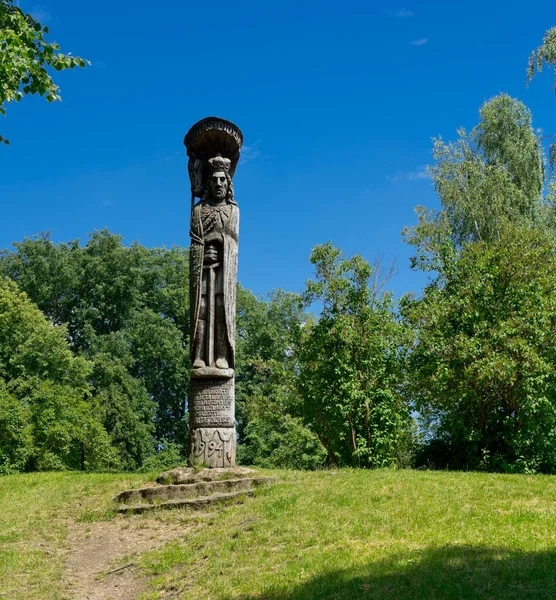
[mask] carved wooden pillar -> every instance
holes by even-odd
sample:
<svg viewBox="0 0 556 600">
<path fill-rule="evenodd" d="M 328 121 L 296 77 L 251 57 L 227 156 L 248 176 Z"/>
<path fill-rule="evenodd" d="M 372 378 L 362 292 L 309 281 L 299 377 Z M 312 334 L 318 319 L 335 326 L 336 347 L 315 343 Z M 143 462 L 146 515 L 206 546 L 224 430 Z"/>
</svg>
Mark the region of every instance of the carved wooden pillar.
<svg viewBox="0 0 556 600">
<path fill-rule="evenodd" d="M 236 452 L 235 417 L 235 326 L 239 216 L 239 210 L 234 198 L 232 179 L 238 162 L 243 138 L 241 131 L 231 122 L 215 117 L 209 117 L 195 124 L 186 135 L 184 141 L 189 159 L 189 173 L 191 181 L 190 312 L 191 328 L 190 332 L 192 365 L 189 400 L 190 432 L 189 457 L 191 463 L 214 467 L 234 467 Z"/>
</svg>

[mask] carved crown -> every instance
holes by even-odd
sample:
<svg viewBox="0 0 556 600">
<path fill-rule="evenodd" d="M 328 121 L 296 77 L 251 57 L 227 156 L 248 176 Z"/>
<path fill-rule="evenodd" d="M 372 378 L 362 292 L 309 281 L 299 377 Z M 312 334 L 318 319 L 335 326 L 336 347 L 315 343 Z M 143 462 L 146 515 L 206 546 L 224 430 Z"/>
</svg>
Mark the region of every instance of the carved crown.
<svg viewBox="0 0 556 600">
<path fill-rule="evenodd" d="M 208 160 L 210 170 L 213 174 L 218 171 L 223 171 L 228 173 L 230 169 L 231 163 L 230 159 L 221 156 L 217 156 Z"/>
</svg>

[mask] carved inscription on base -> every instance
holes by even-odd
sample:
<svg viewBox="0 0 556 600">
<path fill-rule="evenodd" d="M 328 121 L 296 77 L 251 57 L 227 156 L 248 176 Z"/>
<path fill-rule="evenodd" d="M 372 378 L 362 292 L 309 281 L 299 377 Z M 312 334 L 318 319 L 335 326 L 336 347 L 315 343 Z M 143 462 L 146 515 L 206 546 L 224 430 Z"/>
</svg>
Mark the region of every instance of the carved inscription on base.
<svg viewBox="0 0 556 600">
<path fill-rule="evenodd" d="M 226 379 L 199 379 L 191 378 L 190 383 L 190 418 L 191 456 L 194 462 L 202 463 L 210 467 L 235 467 L 236 442 L 235 433 L 235 410 L 234 377 Z"/>
<path fill-rule="evenodd" d="M 192 379 L 190 383 L 190 425 L 192 429 L 199 427 L 235 427 L 234 402 L 234 379 Z"/>
<path fill-rule="evenodd" d="M 201 428 L 191 431 L 191 455 L 195 463 L 201 463 L 211 468 L 226 467 L 234 467 L 236 450 L 235 428 Z"/>
</svg>

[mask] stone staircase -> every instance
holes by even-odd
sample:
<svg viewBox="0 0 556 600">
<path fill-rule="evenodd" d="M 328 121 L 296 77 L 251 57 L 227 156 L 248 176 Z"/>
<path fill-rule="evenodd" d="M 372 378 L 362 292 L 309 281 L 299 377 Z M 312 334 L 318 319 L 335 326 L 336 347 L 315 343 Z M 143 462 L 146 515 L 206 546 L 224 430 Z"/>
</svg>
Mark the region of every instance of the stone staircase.
<svg viewBox="0 0 556 600">
<path fill-rule="evenodd" d="M 273 483 L 274 478 L 262 477 L 254 470 L 240 467 L 232 468 L 214 468 L 197 471 L 191 468 L 180 468 L 163 473 L 157 477 L 157 485 L 140 489 L 124 491 L 115 496 L 113 500 L 120 505 L 119 512 L 131 514 L 159 508 L 179 508 L 188 507 L 192 509 L 202 509 L 214 504 L 233 501 L 254 495 L 255 488 Z"/>
</svg>

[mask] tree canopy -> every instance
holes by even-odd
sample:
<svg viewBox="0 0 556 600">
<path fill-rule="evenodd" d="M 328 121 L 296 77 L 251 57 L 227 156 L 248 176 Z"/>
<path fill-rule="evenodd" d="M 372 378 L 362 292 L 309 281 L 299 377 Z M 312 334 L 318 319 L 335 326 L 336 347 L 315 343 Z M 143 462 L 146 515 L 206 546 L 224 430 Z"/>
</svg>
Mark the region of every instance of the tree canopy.
<svg viewBox="0 0 556 600">
<path fill-rule="evenodd" d="M 347 258 L 329 242 L 313 248 L 310 259 L 316 270 L 316 279 L 308 281 L 304 299 L 307 305 L 317 302 L 323 303 L 320 318 L 315 322 L 308 322 L 304 328 L 298 349 L 299 371 L 298 386 L 301 398 L 300 408 L 304 420 L 317 435 L 328 453 L 329 462 L 334 465 L 377 467 L 403 462 L 403 455 L 407 445 L 410 420 L 407 405 L 399 393 L 402 363 L 399 349 L 407 344 L 406 332 L 393 313 L 393 302 L 390 294 L 381 293 L 383 282 L 378 264 L 374 268 L 359 255 Z"/>
<path fill-rule="evenodd" d="M 87 358 L 89 393 L 97 408 L 97 414 L 110 442 L 111 453 L 104 464 L 105 468 L 136 469 L 149 465 L 154 469 L 164 461 L 185 460 L 188 425 L 187 404 L 190 364 L 189 351 L 188 252 L 180 248 L 147 248 L 137 243 L 124 247 L 121 237 L 104 230 L 94 232 L 84 245 L 77 240 L 55 244 L 46 233 L 15 243 L 13 251 L 0 252 L 0 273 L 15 281 L 51 322 L 64 327 L 69 347 L 76 357 Z M 278 291 L 265 300 L 240 287 L 238 291 L 238 352 L 236 370 L 237 387 L 236 396 L 240 453 L 244 461 L 271 466 L 314 468 L 323 464 L 325 455 L 318 439 L 293 413 L 298 401 L 293 382 L 296 366 L 294 352 L 304 315 L 299 295 Z"/>
<path fill-rule="evenodd" d="M 520 101 L 503 94 L 486 102 L 479 111 L 480 122 L 469 134 L 460 128 L 457 141 L 445 143 L 441 138 L 434 141 L 433 155 L 435 162 L 429 171 L 442 206 L 442 211 L 429 211 L 422 207 L 417 207 L 418 225 L 404 230 L 406 241 L 418 250 L 412 261 L 412 267 L 442 273 L 463 246 L 470 242 L 489 242 L 501 239 L 506 228 L 513 225 L 552 227 L 554 220 L 553 198 L 546 177 L 546 159 L 539 134 L 533 127 L 531 113 Z M 550 190 L 545 196 L 544 189 Z"/>
<path fill-rule="evenodd" d="M 313 469 L 325 465 L 326 453 L 316 434 L 303 423 L 300 417 L 300 398 L 296 385 L 298 370 L 297 352 L 301 331 L 309 317 L 304 313 L 300 295 L 279 290 L 270 294 L 267 302 L 245 289 L 240 287 L 238 295 L 238 361 L 236 371 L 236 388 L 239 447 L 238 454 L 241 461 L 266 467 L 297 468 Z"/>
<path fill-rule="evenodd" d="M 460 130 L 458 142 L 449 144 L 436 140 L 434 152 L 436 162 L 430 171 L 442 205 L 441 212 L 418 208 L 419 224 L 405 231 L 407 241 L 417 249 L 412 267 L 432 272 L 433 279 L 419 298 L 405 297 L 400 306 L 408 327 L 412 329 L 416 340 L 408 352 L 406 394 L 419 414 L 426 439 L 421 460 L 441 466 L 513 471 L 553 471 L 556 457 L 554 443 L 556 399 L 553 395 L 554 357 L 546 336 L 551 337 L 554 319 L 554 239 L 551 197 L 544 195 L 546 167 L 541 141 L 533 127 L 530 113 L 522 103 L 503 94 L 487 102 L 480 111 L 480 121 L 469 136 Z"/>
<path fill-rule="evenodd" d="M 536 222 L 545 217 L 542 194 L 545 181 L 545 161 L 540 135 L 533 129 L 531 113 L 523 103 L 505 94 L 501 94 L 486 102 L 479 112 L 480 122 L 468 135 L 463 129 L 458 130 L 458 141 L 446 143 L 441 139 L 435 139 L 433 153 L 435 163 L 430 169 L 430 174 L 441 202 L 454 245 L 459 246 L 468 241 L 488 241 L 499 239 L 506 224 L 520 222 L 527 223 Z"/>
<path fill-rule="evenodd" d="M 178 443 L 183 451 L 187 433 L 186 402 L 188 390 L 188 274 L 187 251 L 179 248 L 146 248 L 138 243 L 125 247 L 120 237 L 105 230 L 95 232 L 83 247 L 78 241 L 56 244 L 45 234 L 16 243 L 14 252 L 6 251 L 0 255 L 0 272 L 17 283 L 53 323 L 67 327 L 69 345 L 75 354 L 87 357 L 93 367 L 89 376 L 93 394 L 100 407 L 104 425 L 118 451 L 115 466 L 137 468 L 159 448 Z"/>
<path fill-rule="evenodd" d="M 67 343 L 65 328 L 52 325 L 42 313 L 14 283 L 2 278 L 0 282 L 0 474 L 22 470 L 80 468 L 83 448 L 87 446 L 87 465 L 92 468 L 104 466 L 113 459 L 108 437 L 101 423 L 101 410 L 91 393 L 89 378 L 93 365 L 83 357 L 73 355 Z"/>
<path fill-rule="evenodd" d="M 422 462 L 442 467 L 512 471 L 553 472 L 556 467 L 556 356 L 553 341 L 556 331 L 556 248 L 554 236 L 542 230 L 514 226 L 500 241 L 471 243 L 466 246 L 450 271 L 445 273 L 442 285 L 435 280 L 420 299 L 405 298 L 403 312 L 408 324 L 415 331 L 416 341 L 408 360 L 408 394 L 419 412 L 430 441 L 421 456 Z"/>
</svg>

